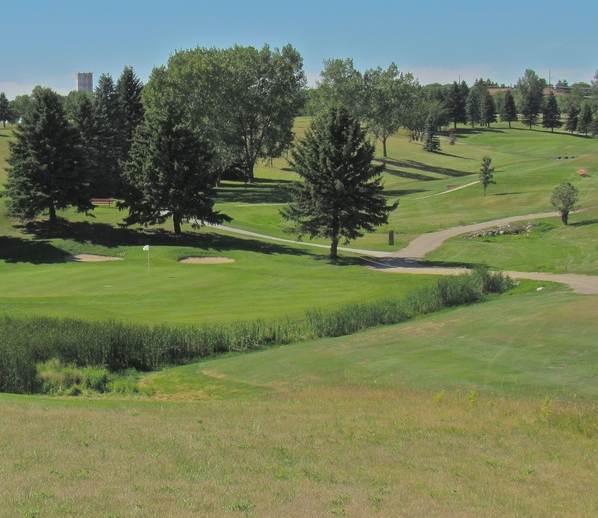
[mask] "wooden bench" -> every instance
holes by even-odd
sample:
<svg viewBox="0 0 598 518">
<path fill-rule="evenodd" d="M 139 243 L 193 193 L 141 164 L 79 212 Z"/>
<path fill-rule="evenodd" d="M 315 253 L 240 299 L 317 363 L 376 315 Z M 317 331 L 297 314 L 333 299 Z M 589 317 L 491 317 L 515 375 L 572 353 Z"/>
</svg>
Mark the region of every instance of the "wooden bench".
<svg viewBox="0 0 598 518">
<path fill-rule="evenodd" d="M 114 200 L 110 198 L 92 198 L 90 200 L 93 205 L 107 205 L 111 207 Z"/>
</svg>

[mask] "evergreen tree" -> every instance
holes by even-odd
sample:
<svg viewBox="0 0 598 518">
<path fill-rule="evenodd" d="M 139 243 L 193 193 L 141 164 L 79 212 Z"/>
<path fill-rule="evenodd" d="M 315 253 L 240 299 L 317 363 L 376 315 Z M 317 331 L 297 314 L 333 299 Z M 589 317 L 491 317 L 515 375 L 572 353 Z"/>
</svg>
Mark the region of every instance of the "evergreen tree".
<svg viewBox="0 0 598 518">
<path fill-rule="evenodd" d="M 560 109 L 558 105 L 556 97 L 552 91 L 547 98 L 546 104 L 543 111 L 543 117 L 542 124 L 544 128 L 550 128 L 552 133 L 554 130 L 554 128 L 558 128 L 562 126 L 562 123 L 560 119 L 561 114 Z"/>
<path fill-rule="evenodd" d="M 546 84 L 544 80 L 540 79 L 533 70 L 527 69 L 524 76 L 518 80 L 517 86 L 520 96 L 521 101 L 520 111 L 523 123 L 529 126 L 530 131 L 533 125 L 537 124 L 539 115 L 541 111 L 543 102 L 543 89 Z"/>
<path fill-rule="evenodd" d="M 3 123 L 3 127 L 6 127 L 6 122 L 10 121 L 11 119 L 10 104 L 4 92 L 0 92 L 0 121 Z"/>
<path fill-rule="evenodd" d="M 430 152 L 436 152 L 440 150 L 440 141 L 437 133 L 438 131 L 438 124 L 436 119 L 433 114 L 430 114 L 426 121 L 426 125 L 424 131 L 424 139 L 423 150 Z"/>
<path fill-rule="evenodd" d="M 346 109 L 333 107 L 314 121 L 302 140 L 298 142 L 292 153 L 294 170 L 304 181 L 295 183 L 288 189 L 293 201 L 281 211 L 282 218 L 294 224 L 289 231 L 301 235 L 308 234 L 310 238 L 323 237 L 330 240 L 330 258 L 338 257 L 338 244 L 342 238 L 346 243 L 363 235 L 364 231 L 371 231 L 377 226 L 387 223 L 389 213 L 397 207 L 398 203 L 388 205 L 385 199 L 380 176 L 384 166 L 372 165 L 375 150 L 374 145 L 368 142 L 357 120 L 350 115 Z"/>
<path fill-rule="evenodd" d="M 78 132 L 69 125 L 64 112 L 61 95 L 47 88 L 36 87 L 32 94 L 30 104 L 14 134 L 15 138 L 10 144 L 9 166 L 5 194 L 9 198 L 7 202 L 9 215 L 22 220 L 30 220 L 47 211 L 50 223 L 55 224 L 57 220 L 57 211 L 73 206 L 79 211 L 87 213 L 92 207 L 89 198 L 86 179 L 81 163 L 81 150 Z"/>
<path fill-rule="evenodd" d="M 508 122 L 510 129 L 511 127 L 511 122 L 517 121 L 518 116 L 514 98 L 511 91 L 506 91 L 503 106 L 500 115 L 502 122 Z"/>
<path fill-rule="evenodd" d="M 496 106 L 493 98 L 486 87 L 479 93 L 481 94 L 480 105 L 480 124 L 487 127 L 490 127 L 490 124 L 497 122 L 496 115 Z"/>
<path fill-rule="evenodd" d="M 141 96 L 142 96 L 143 84 L 135 74 L 132 67 L 126 66 L 116 84 L 115 91 L 118 104 L 119 105 L 120 129 L 124 137 L 120 160 L 124 162 L 127 160 L 133 137 L 134 132 L 138 125 L 142 122 L 144 113 Z"/>
<path fill-rule="evenodd" d="M 469 88 L 464 80 L 459 84 L 455 81 L 451 85 L 448 91 L 445 101 L 445 105 L 450 122 L 452 120 L 455 130 L 458 123 L 467 123 L 467 112 L 466 108 L 467 104 L 467 97 L 469 92 Z"/>
<path fill-rule="evenodd" d="M 496 184 L 493 178 L 495 168 L 490 166 L 492 159 L 486 155 L 482 160 L 482 164 L 480 169 L 479 178 L 481 185 L 482 183 L 484 196 L 486 195 L 487 188 L 489 184 Z"/>
<path fill-rule="evenodd" d="M 468 122 L 471 124 L 472 128 L 480 121 L 480 89 L 474 86 L 469 91 L 466 104 L 467 118 Z"/>
<path fill-rule="evenodd" d="M 97 134 L 98 155 L 101 162 L 98 171 L 101 175 L 93 179 L 92 189 L 93 195 L 97 197 L 108 196 L 118 196 L 121 191 L 121 166 L 120 161 L 123 156 L 123 150 L 126 146 L 124 133 L 122 129 L 122 115 L 113 80 L 109 74 L 101 74 L 94 95 L 94 116 Z"/>
<path fill-rule="evenodd" d="M 578 118 L 577 129 L 578 133 L 582 133 L 587 136 L 588 132 L 590 132 L 593 118 L 592 110 L 589 101 L 584 101 L 581 108 Z"/>
<path fill-rule="evenodd" d="M 565 129 L 571 133 L 576 132 L 578 124 L 579 110 L 578 106 L 574 103 L 571 103 L 567 112 L 567 119 Z"/>
<path fill-rule="evenodd" d="M 129 213 L 124 221 L 126 225 L 139 224 L 145 225 L 160 224 L 172 216 L 175 235 L 181 233 L 181 224 L 185 221 L 191 221 L 194 228 L 207 224 L 219 224 L 225 221 L 230 221 L 230 217 L 214 210 L 216 176 L 211 167 L 212 154 L 207 144 L 199 139 L 195 132 L 191 130 L 179 111 L 168 107 L 163 113 L 155 111 L 147 114 L 135 133 L 130 153 L 130 159 L 124 166 L 123 177 L 125 188 L 124 201 L 120 207 L 128 207 Z"/>
</svg>

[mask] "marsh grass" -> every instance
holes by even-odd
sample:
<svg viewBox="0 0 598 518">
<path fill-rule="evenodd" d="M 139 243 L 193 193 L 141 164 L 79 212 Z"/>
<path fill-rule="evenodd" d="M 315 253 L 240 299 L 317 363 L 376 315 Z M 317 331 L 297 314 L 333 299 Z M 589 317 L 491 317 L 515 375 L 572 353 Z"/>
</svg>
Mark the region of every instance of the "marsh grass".
<svg viewBox="0 0 598 518">
<path fill-rule="evenodd" d="M 141 371 L 156 370 L 167 365 L 176 365 L 226 352 L 236 352 L 316 338 L 341 336 L 379 325 L 393 324 L 447 307 L 482 301 L 490 293 L 501 293 L 513 287 L 513 282 L 507 277 L 480 269 L 471 273 L 438 279 L 436 286 L 414 292 L 404 300 L 390 300 L 350 305 L 334 311 L 309 310 L 304 321 L 281 320 L 269 322 L 261 321 L 182 327 L 131 325 L 112 321 L 100 322 L 89 322 L 72 319 L 55 319 L 43 317 L 20 318 L 0 317 L 0 390 L 4 392 L 33 393 L 40 389 L 40 379 L 45 392 L 64 390 L 62 384 L 67 376 L 72 377 L 82 369 L 100 367 L 115 373 L 129 368 Z M 69 386 L 87 383 L 85 377 Z M 42 377 L 36 365 L 44 364 Z M 58 370 L 59 365 L 69 369 Z"/>
</svg>

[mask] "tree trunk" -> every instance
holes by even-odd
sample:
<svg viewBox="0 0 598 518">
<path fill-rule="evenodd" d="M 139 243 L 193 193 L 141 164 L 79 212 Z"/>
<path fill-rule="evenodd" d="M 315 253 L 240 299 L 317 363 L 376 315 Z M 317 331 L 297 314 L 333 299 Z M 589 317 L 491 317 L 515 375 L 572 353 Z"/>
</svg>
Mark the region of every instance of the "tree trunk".
<svg viewBox="0 0 598 518">
<path fill-rule="evenodd" d="M 338 258 L 338 242 L 339 242 L 338 238 L 336 238 L 331 241 L 329 257 L 332 259 L 334 259 Z"/>
<path fill-rule="evenodd" d="M 174 232 L 176 235 L 180 235 L 181 233 L 181 220 L 179 216 L 173 215 L 173 220 Z"/>
<path fill-rule="evenodd" d="M 387 158 L 387 139 L 385 136 L 382 140 L 383 148 L 383 157 L 386 158 Z"/>
<path fill-rule="evenodd" d="M 57 218 L 55 206 L 52 202 L 49 207 L 49 220 L 50 224 L 55 225 L 57 222 Z"/>
<path fill-rule="evenodd" d="M 568 218 L 569 212 L 567 211 L 562 211 L 561 214 L 561 219 L 564 225 L 568 225 Z"/>
</svg>

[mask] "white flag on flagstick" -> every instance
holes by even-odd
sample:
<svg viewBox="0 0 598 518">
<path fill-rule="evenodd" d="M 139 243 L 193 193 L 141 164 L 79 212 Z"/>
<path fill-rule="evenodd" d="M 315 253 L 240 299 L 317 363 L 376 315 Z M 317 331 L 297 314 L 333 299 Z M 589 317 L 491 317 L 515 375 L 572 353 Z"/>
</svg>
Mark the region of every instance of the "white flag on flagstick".
<svg viewBox="0 0 598 518">
<path fill-rule="evenodd" d="M 143 251 L 149 251 L 149 245 L 145 245 L 143 248 Z"/>
</svg>

